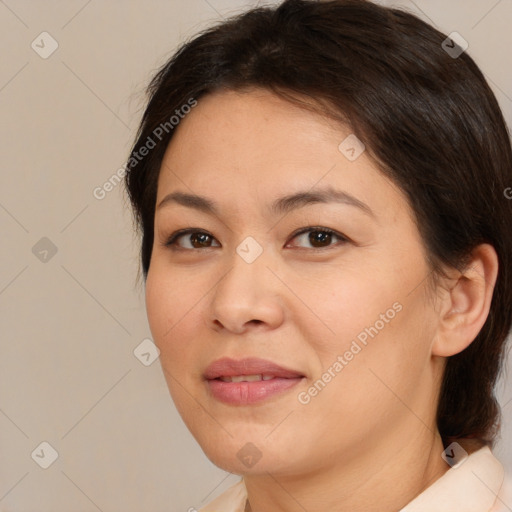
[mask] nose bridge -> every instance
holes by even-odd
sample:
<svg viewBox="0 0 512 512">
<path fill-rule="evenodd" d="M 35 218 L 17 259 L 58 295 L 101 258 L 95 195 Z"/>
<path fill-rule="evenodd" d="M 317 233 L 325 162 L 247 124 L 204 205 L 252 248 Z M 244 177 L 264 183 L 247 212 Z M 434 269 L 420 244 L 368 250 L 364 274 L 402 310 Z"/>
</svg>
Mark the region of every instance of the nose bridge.
<svg viewBox="0 0 512 512">
<path fill-rule="evenodd" d="M 229 301 L 236 297 L 239 301 L 247 303 L 254 296 L 265 294 L 264 289 L 269 285 L 268 281 L 272 274 L 267 268 L 268 262 L 267 255 L 263 255 L 263 247 L 258 244 L 261 250 L 257 249 L 253 242 L 244 241 L 238 245 L 235 251 L 228 259 L 228 268 L 227 272 L 217 287 L 216 294 L 218 297 L 224 294 Z"/>
<path fill-rule="evenodd" d="M 276 326 L 282 319 L 282 305 L 279 300 L 277 286 L 279 285 L 272 273 L 267 267 L 270 263 L 268 259 L 269 254 L 253 237 L 248 237 L 239 244 L 231 256 L 227 259 L 228 267 L 215 288 L 211 301 L 211 320 L 231 330 L 238 331 L 242 330 L 247 323 L 253 321 L 261 322 Z"/>
</svg>

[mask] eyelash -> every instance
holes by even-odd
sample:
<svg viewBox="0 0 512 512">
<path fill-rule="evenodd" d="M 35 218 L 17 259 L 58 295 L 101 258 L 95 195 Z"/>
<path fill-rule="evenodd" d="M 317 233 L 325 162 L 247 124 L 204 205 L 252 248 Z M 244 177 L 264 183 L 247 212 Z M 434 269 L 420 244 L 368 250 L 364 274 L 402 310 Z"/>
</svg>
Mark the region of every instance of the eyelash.
<svg viewBox="0 0 512 512">
<path fill-rule="evenodd" d="M 349 239 L 340 233 L 329 228 L 318 226 L 308 226 L 310 227 L 303 228 L 297 231 L 292 235 L 290 240 L 309 232 L 319 232 L 333 235 L 341 241 L 336 244 L 332 244 L 325 247 L 315 247 L 309 248 L 301 247 L 298 249 L 305 249 L 313 251 L 324 251 L 329 249 L 351 241 Z M 198 228 L 189 228 L 177 231 L 171 235 L 163 244 L 164 246 L 176 251 L 196 251 L 203 250 L 200 248 L 185 248 L 178 246 L 176 242 L 183 236 L 193 234 L 203 234 L 208 236 L 215 240 L 215 238 L 209 233 Z M 216 247 L 208 247 L 202 249 L 204 250 L 208 250 Z"/>
</svg>

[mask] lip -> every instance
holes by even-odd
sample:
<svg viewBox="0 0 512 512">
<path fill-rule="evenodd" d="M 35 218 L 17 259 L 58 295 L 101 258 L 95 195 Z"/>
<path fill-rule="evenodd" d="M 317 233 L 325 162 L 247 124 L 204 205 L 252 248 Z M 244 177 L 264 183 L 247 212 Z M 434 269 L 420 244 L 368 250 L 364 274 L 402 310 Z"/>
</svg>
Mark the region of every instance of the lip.
<svg viewBox="0 0 512 512">
<path fill-rule="evenodd" d="M 221 377 L 229 377 L 242 375 L 269 374 L 281 378 L 294 378 L 305 376 L 299 372 L 285 368 L 276 364 L 271 361 L 258 358 L 245 358 L 240 360 L 236 360 L 226 357 L 215 361 L 207 367 L 204 373 L 204 377 L 208 380 L 215 379 Z"/>
<path fill-rule="evenodd" d="M 204 372 L 204 376 L 209 389 L 214 397 L 218 400 L 231 405 L 248 405 L 262 401 L 290 389 L 302 381 L 304 375 L 297 371 L 286 368 L 267 360 L 256 358 L 246 358 L 239 360 L 228 358 L 222 358 L 209 365 Z M 256 374 L 272 375 L 274 379 L 248 382 L 224 382 L 218 378 L 223 377 L 229 377 Z"/>
</svg>

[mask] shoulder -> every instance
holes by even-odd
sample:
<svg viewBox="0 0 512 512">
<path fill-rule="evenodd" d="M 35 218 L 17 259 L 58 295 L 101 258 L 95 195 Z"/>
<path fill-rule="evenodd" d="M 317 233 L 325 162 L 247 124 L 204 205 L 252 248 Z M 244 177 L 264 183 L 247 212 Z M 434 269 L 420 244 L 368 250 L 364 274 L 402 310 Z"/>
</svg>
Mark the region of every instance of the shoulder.
<svg viewBox="0 0 512 512">
<path fill-rule="evenodd" d="M 507 474 L 504 481 L 502 486 L 498 494 L 496 502 L 494 508 L 492 508 L 490 512 L 509 512 L 512 508 L 512 474 Z"/>
</svg>

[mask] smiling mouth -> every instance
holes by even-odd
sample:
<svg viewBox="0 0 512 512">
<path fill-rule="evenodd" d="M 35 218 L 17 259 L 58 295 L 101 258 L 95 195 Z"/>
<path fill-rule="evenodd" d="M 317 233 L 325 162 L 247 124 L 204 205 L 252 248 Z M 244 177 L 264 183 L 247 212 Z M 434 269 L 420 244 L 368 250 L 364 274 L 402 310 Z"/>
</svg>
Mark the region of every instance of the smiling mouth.
<svg viewBox="0 0 512 512">
<path fill-rule="evenodd" d="M 271 398 L 284 398 L 290 389 L 303 381 L 305 377 L 302 372 L 286 368 L 269 360 L 252 357 L 237 360 L 225 357 L 210 364 L 205 370 L 203 376 L 210 397 L 225 404 L 239 406 L 245 406 L 265 401 Z"/>
</svg>

